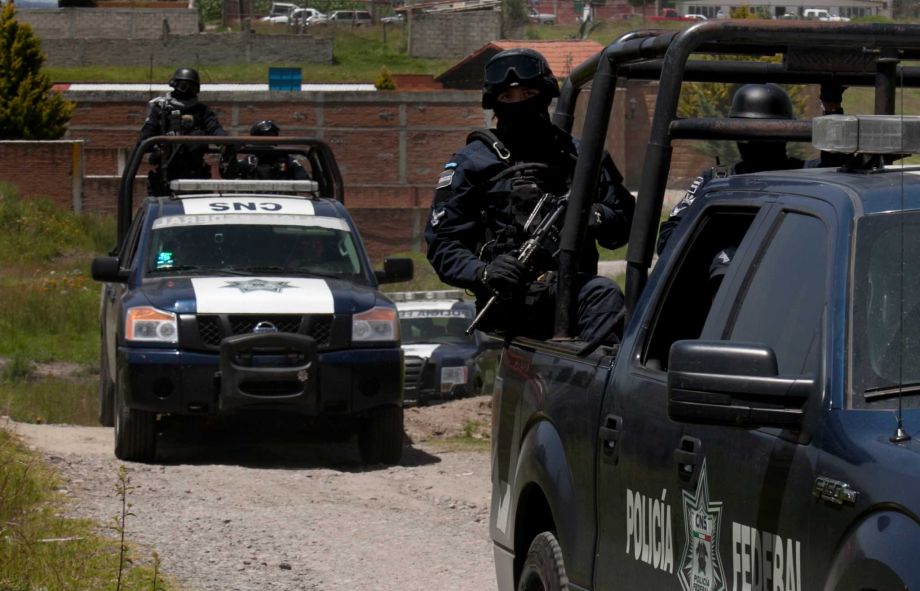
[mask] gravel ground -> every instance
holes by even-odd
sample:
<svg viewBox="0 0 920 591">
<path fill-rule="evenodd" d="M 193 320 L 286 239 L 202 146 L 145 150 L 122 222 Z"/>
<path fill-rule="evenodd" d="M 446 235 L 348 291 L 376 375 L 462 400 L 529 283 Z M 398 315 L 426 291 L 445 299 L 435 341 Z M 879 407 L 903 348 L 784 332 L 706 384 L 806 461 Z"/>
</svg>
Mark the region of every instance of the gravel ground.
<svg viewBox="0 0 920 591">
<path fill-rule="evenodd" d="M 399 466 L 361 466 L 355 442 L 331 443 L 312 438 L 300 425 L 233 424 L 215 428 L 167 432 L 161 436 L 159 465 L 126 463 L 133 488 L 128 499 L 132 506 L 126 530 L 140 557 L 159 552 L 163 570 L 186 590 L 420 590 L 425 589 L 480 590 L 496 588 L 488 530 L 489 456 L 485 451 L 446 452 L 432 437 L 460 433 L 467 421 L 488 422 L 488 401 L 472 399 L 452 404 L 407 410 L 407 431 L 410 443 Z M 48 459 L 62 476 L 72 515 L 109 523 L 119 512 L 119 500 L 115 493 L 119 463 L 113 453 L 111 428 L 7 423 L 4 427 L 16 433 Z"/>
</svg>

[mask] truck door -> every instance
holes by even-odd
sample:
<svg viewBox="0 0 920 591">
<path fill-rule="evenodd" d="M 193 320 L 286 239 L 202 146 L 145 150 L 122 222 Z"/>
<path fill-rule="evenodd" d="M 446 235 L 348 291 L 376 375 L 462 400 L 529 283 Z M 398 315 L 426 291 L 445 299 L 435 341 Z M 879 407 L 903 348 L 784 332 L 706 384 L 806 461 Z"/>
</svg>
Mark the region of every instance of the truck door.
<svg viewBox="0 0 920 591">
<path fill-rule="evenodd" d="M 710 312 L 719 274 L 709 272 L 726 252 L 742 254 L 749 246 L 769 208 L 710 198 L 698 216 L 685 219 L 653 273 L 629 326 L 614 374 L 603 403 L 597 469 L 598 534 L 595 579 L 596 589 L 629 589 L 674 588 L 682 563 L 683 526 L 681 494 L 685 483 L 679 473 L 674 451 L 681 446 L 684 426 L 669 420 L 667 412 L 667 361 L 671 344 L 678 340 L 699 338 Z"/>
<path fill-rule="evenodd" d="M 108 368 L 101 368 L 109 376 L 114 376 L 116 372 L 116 362 L 117 340 L 121 316 L 124 312 L 120 303 L 128 288 L 127 283 L 107 283 L 103 286 L 102 309 L 103 324 L 102 337 L 102 356 Z M 119 247 L 119 262 L 121 269 L 127 271 L 134 268 L 141 232 L 144 225 L 145 215 L 145 208 L 140 208 L 136 214 L 123 243 Z"/>
<path fill-rule="evenodd" d="M 683 588 L 740 590 L 763 589 L 778 591 L 801 590 L 809 560 L 806 551 L 816 454 L 800 432 L 775 428 L 746 428 L 714 424 L 685 424 L 680 444 L 677 470 L 694 474 L 681 485 L 679 550 L 676 568 Z M 827 339 L 825 318 L 830 284 L 831 228 L 832 211 L 789 200 L 777 206 L 765 222 L 766 231 L 755 246 L 731 264 L 738 266 L 725 292 L 719 294 L 718 312 L 710 317 L 703 331 L 702 339 L 766 345 L 774 351 L 779 376 L 809 378 L 820 384 L 822 348 Z"/>
</svg>

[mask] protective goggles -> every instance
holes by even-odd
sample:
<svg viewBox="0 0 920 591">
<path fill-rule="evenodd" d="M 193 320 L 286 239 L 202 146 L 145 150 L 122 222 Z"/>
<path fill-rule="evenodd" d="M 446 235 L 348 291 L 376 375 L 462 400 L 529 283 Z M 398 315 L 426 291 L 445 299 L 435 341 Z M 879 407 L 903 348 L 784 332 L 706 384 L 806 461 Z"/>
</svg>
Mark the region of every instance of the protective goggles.
<svg viewBox="0 0 920 591">
<path fill-rule="evenodd" d="M 187 80 L 177 80 L 172 84 L 173 88 L 179 92 L 186 93 L 192 91 L 194 88 L 194 84 Z"/>
<path fill-rule="evenodd" d="M 520 81 L 525 81 L 540 77 L 545 73 L 542 61 L 531 56 L 523 54 L 518 54 L 498 58 L 488 63 L 485 69 L 484 78 L 485 83 L 494 85 L 506 82 L 512 74 Z"/>
</svg>

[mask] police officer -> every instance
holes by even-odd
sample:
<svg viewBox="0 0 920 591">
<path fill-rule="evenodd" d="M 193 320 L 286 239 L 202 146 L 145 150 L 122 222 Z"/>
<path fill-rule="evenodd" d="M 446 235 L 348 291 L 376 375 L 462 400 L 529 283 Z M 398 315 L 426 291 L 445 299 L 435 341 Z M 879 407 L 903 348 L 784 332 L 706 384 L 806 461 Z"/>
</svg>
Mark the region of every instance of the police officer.
<svg viewBox="0 0 920 591">
<path fill-rule="evenodd" d="M 293 158 L 289 154 L 268 149 L 256 151 L 239 163 L 239 173 L 242 178 L 269 179 L 308 180 L 310 177 L 301 162 Z M 250 136 L 280 136 L 280 127 L 272 120 L 263 120 L 252 125 L 250 129 Z"/>
<path fill-rule="evenodd" d="M 729 167 L 717 166 L 702 172 L 693 182 L 683 197 L 673 208 L 668 219 L 661 224 L 658 238 L 657 251 L 661 253 L 671 234 L 680 222 L 686 209 L 690 207 L 706 185 L 711 179 L 725 176 L 765 171 L 801 168 L 805 161 L 786 155 L 786 142 L 776 141 L 738 141 L 737 146 L 742 160 Z M 774 84 L 747 84 L 738 89 L 733 98 L 728 118 L 765 119 L 777 119 L 790 120 L 794 118 L 792 103 L 787 93 L 780 87 Z"/>
<path fill-rule="evenodd" d="M 557 81 L 543 55 L 530 49 L 511 49 L 496 54 L 485 66 L 482 107 L 493 111 L 497 120 L 497 129 L 473 131 L 467 142 L 445 165 L 437 184 L 425 235 L 428 246 L 427 258 L 443 282 L 474 292 L 479 310 L 492 295 L 500 296 L 498 307 L 490 312 L 479 326 L 484 329 L 540 338 L 552 336 L 555 254 L 551 245 L 541 257 L 537 270 L 529 270 L 517 260 L 517 250 L 527 237 L 524 223 L 543 194 L 564 195 L 570 186 L 578 148 L 572 137 L 552 124 L 548 111 L 550 101 L 559 94 Z M 610 249 L 626 243 L 635 203 L 609 157 L 605 155 L 598 193 L 590 213 L 588 235 L 579 265 L 577 300 L 578 331 L 584 340 L 604 339 L 613 333 L 615 321 L 624 301 L 621 291 L 612 280 L 596 276 L 598 256 L 595 241 Z"/>
<path fill-rule="evenodd" d="M 177 68 L 168 84 L 174 90 L 149 102 L 148 114 L 138 138 L 138 144 L 151 137 L 161 135 L 197 135 L 222 136 L 226 134 L 213 110 L 197 100 L 200 89 L 200 79 L 197 71 L 190 68 Z M 150 162 L 158 168 L 150 174 L 151 192 L 161 194 L 165 190 L 164 183 L 176 178 L 210 178 L 210 168 L 204 161 L 206 146 L 184 146 L 174 151 L 162 146 L 151 153 Z M 164 164 L 169 175 L 161 174 Z"/>
</svg>

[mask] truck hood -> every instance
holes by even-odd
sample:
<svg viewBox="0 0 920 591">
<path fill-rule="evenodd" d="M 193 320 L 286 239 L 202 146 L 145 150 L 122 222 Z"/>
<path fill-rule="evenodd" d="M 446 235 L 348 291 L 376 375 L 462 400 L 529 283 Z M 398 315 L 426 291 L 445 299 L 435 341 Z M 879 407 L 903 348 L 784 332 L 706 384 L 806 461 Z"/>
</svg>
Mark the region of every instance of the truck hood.
<svg viewBox="0 0 920 591">
<path fill-rule="evenodd" d="M 141 288 L 144 296 L 156 308 L 181 314 L 349 314 L 371 308 L 378 302 L 375 291 L 370 287 L 358 285 L 344 280 L 284 276 L 280 277 L 228 276 L 224 277 L 182 277 L 145 280 Z"/>
</svg>

